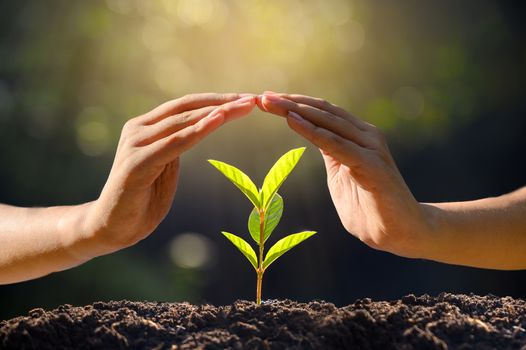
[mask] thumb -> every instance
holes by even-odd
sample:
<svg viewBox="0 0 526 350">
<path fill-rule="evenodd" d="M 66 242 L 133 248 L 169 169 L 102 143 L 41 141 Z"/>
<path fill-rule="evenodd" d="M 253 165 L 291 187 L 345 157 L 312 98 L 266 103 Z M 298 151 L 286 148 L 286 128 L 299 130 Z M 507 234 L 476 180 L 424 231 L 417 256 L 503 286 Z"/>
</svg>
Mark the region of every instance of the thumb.
<svg viewBox="0 0 526 350">
<path fill-rule="evenodd" d="M 235 101 L 224 104 L 217 108 L 224 111 L 225 121 L 226 122 L 238 119 L 249 114 L 253 110 L 256 105 L 256 96 L 247 96 L 242 98 Z"/>
</svg>

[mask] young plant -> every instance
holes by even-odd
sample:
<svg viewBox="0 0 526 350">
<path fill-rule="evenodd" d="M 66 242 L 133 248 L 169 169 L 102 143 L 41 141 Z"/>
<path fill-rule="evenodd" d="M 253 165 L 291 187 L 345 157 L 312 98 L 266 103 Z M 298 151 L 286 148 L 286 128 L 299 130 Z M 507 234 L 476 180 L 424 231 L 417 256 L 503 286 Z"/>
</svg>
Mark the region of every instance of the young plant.
<svg viewBox="0 0 526 350">
<path fill-rule="evenodd" d="M 262 187 L 258 190 L 256 186 L 248 176 L 240 170 L 233 166 L 216 160 L 207 160 L 242 191 L 254 206 L 249 216 L 248 223 L 248 229 L 251 236 L 259 248 L 258 257 L 250 244 L 240 237 L 225 231 L 221 232 L 229 241 L 235 245 L 250 262 L 256 271 L 257 275 L 256 303 L 261 304 L 262 281 L 264 272 L 276 259 L 292 248 L 316 233 L 315 231 L 305 231 L 293 234 L 279 240 L 271 247 L 264 258 L 264 245 L 281 219 L 283 208 L 283 199 L 277 192 L 280 187 L 298 162 L 306 147 L 302 147 L 290 151 L 283 155 L 273 166 L 265 177 Z"/>
</svg>

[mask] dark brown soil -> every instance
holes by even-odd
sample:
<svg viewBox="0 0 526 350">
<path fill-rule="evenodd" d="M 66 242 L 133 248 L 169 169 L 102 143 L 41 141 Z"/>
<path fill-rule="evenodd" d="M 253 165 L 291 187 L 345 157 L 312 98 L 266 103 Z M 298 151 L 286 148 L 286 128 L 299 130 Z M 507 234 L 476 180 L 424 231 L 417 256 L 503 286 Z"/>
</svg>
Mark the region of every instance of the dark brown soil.
<svg viewBox="0 0 526 350">
<path fill-rule="evenodd" d="M 135 302 L 125 301 L 99 302 L 83 307 L 64 305 L 52 311 L 34 309 L 26 316 L 0 322 L 0 349 L 110 349 L 124 348 L 141 349 L 341 349 L 526 349 L 526 301 L 509 297 L 443 294 L 437 297 L 408 295 L 400 300 L 389 302 L 366 299 L 358 300 L 353 304 L 340 308 L 322 301 L 299 303 L 287 300 L 269 301 L 259 307 L 248 301 L 237 301 L 231 305 L 218 307 L 211 305 L 196 306 L 186 303 Z"/>
</svg>

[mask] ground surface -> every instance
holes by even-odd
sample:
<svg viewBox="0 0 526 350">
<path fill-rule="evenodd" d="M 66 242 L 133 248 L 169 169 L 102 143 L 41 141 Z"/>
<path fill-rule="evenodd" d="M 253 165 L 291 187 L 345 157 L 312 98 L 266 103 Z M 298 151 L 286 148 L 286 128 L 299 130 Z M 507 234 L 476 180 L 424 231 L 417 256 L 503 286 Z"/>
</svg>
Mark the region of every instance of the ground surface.
<svg viewBox="0 0 526 350">
<path fill-rule="evenodd" d="M 98 302 L 84 307 L 62 306 L 52 311 L 34 309 L 26 316 L 0 322 L 0 349 L 115 349 L 120 348 L 149 349 L 286 349 L 495 349 L 526 349 L 526 301 L 507 297 L 443 294 L 437 297 L 409 295 L 395 302 L 374 302 L 368 299 L 357 300 L 354 304 L 339 308 L 325 302 L 296 303 L 288 300 L 270 301 L 259 307 L 252 302 L 238 301 L 231 305 L 218 307 L 210 305 L 196 306 L 186 303 L 131 302 L 127 301 Z"/>
</svg>

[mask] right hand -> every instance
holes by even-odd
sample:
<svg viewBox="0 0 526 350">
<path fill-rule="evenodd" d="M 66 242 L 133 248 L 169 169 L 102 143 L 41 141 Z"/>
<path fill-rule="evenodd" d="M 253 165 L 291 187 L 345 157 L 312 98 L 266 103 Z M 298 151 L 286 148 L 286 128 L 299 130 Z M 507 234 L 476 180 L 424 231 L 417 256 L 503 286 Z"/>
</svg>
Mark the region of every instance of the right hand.
<svg viewBox="0 0 526 350">
<path fill-rule="evenodd" d="M 308 96 L 272 93 L 266 93 L 257 100 L 259 109 L 285 117 L 290 128 L 317 146 L 321 151 L 326 168 L 329 191 L 341 221 L 346 230 L 371 247 L 410 257 L 419 257 L 422 253 L 422 244 L 426 241 L 425 236 L 431 229 L 423 206 L 415 200 L 398 170 L 388 148 L 385 137 L 376 127 L 359 119 L 337 106 L 326 101 Z"/>
</svg>

